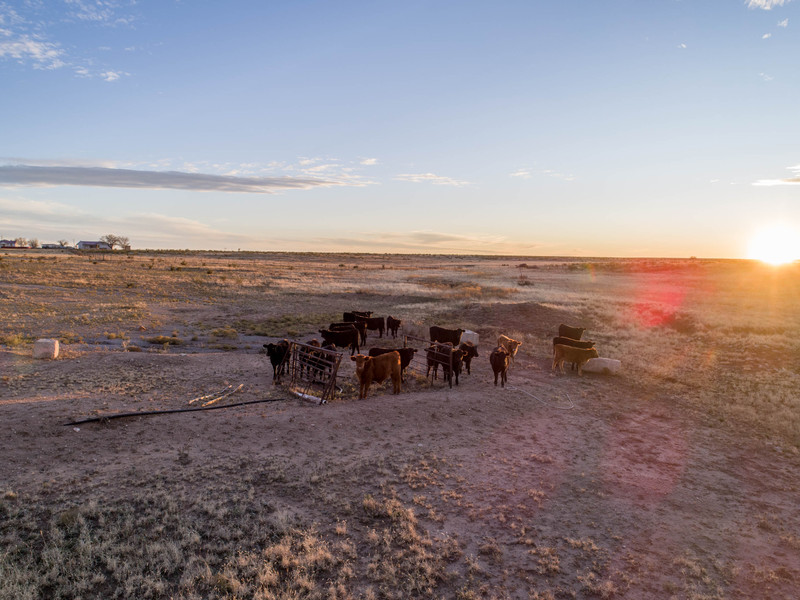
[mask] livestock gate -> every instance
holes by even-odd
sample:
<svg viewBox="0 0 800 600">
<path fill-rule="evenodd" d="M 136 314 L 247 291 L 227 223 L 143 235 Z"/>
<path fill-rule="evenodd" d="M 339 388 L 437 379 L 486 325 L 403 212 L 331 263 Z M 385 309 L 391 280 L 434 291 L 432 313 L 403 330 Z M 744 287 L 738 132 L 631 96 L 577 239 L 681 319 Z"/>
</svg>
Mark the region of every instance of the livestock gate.
<svg viewBox="0 0 800 600">
<path fill-rule="evenodd" d="M 334 398 L 336 390 L 336 380 L 339 367 L 343 353 L 297 342 L 290 342 L 290 348 L 284 360 L 287 364 L 289 375 L 288 390 L 304 399 L 319 401 L 321 405 Z"/>
<path fill-rule="evenodd" d="M 452 358 L 451 345 L 431 341 L 427 339 L 409 335 L 403 335 L 404 347 L 416 348 L 417 350 L 407 369 L 413 371 L 423 376 L 427 376 L 429 362 L 443 371 L 444 367 L 449 367 L 451 373 L 453 369 Z M 433 369 L 431 375 L 431 385 L 433 382 Z M 427 352 L 430 348 L 432 352 Z"/>
</svg>

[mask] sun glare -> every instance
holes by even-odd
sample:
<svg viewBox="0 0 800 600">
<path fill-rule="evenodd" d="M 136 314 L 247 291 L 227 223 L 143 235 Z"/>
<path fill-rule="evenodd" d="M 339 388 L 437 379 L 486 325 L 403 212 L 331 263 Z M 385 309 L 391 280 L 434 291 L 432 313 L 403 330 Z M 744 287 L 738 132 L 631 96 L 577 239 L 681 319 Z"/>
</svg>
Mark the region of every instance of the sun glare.
<svg viewBox="0 0 800 600">
<path fill-rule="evenodd" d="M 748 257 L 773 265 L 780 265 L 800 259 L 800 232 L 784 225 L 776 225 L 761 230 L 751 238 L 749 246 Z"/>
</svg>

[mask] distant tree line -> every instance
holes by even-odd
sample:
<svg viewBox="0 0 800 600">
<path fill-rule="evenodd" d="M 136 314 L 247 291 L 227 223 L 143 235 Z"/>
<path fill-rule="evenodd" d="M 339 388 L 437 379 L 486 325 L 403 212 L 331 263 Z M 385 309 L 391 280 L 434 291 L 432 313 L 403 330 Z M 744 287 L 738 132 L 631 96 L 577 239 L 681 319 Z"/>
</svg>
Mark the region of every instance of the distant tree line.
<svg viewBox="0 0 800 600">
<path fill-rule="evenodd" d="M 128 237 L 114 234 L 108 234 L 100 237 L 99 241 L 107 243 L 112 249 L 119 248 L 125 250 L 130 250 L 130 242 Z M 18 237 L 14 240 L 17 247 L 41 248 L 41 244 L 37 238 L 26 239 L 25 237 Z M 56 243 L 63 248 L 70 247 L 69 240 L 61 239 Z"/>
</svg>

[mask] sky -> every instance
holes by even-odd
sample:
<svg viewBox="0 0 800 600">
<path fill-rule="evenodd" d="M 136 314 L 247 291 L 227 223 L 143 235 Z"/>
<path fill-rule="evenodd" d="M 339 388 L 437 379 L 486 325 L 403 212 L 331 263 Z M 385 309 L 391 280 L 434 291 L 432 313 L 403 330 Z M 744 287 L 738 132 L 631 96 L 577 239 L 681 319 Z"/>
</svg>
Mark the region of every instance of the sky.
<svg viewBox="0 0 800 600">
<path fill-rule="evenodd" d="M 112 234 L 128 237 L 133 248 L 442 253 L 554 256 L 746 257 L 748 241 L 769 225 L 800 232 L 800 0 L 619 0 L 571 2 L 439 0 L 371 1 L 253 0 L 0 0 L 0 237 L 75 242 Z"/>
</svg>

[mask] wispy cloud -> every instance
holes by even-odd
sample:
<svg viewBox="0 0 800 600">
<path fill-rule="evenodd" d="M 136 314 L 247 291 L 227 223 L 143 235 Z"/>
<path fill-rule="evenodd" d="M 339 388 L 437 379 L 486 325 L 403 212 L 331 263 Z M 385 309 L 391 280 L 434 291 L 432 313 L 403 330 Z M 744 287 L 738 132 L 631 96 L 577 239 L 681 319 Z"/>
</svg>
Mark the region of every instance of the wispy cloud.
<svg viewBox="0 0 800 600">
<path fill-rule="evenodd" d="M 394 177 L 395 180 L 412 182 L 417 183 L 431 183 L 435 185 L 463 186 L 467 185 L 471 185 L 471 182 L 461 180 L 457 180 L 453 178 L 444 176 L 436 175 L 432 173 L 420 173 L 416 174 L 400 174 Z"/>
<path fill-rule="evenodd" d="M 768 39 L 772 37 L 772 33 L 767 33 L 762 35 L 762 39 Z"/>
<path fill-rule="evenodd" d="M 19 64 L 39 70 L 53 70 L 70 67 L 78 78 L 97 77 L 111 83 L 128 74 L 121 70 L 96 67 L 96 57 L 79 57 L 76 53 L 80 51 L 73 45 L 66 47 L 52 36 L 58 27 L 74 27 L 128 25 L 134 21 L 133 16 L 122 12 L 122 4 L 116 0 L 64 0 L 64 3 L 33 1 L 23 2 L 12 8 L 7 2 L 0 2 L 0 60 L 13 60 Z M 124 5 L 133 6 L 135 1 Z"/>
<path fill-rule="evenodd" d="M 365 158 L 360 161 L 360 164 L 364 166 L 373 166 L 379 163 L 377 158 Z"/>
<path fill-rule="evenodd" d="M 774 80 L 773 76 L 770 75 L 766 73 L 761 72 L 759 75 L 763 81 L 764 81 L 768 82 Z"/>
<path fill-rule="evenodd" d="M 150 189 L 174 189 L 200 191 L 263 193 L 272 193 L 289 189 L 306 189 L 316 187 L 342 185 L 339 181 L 311 178 L 277 177 L 248 177 L 226 176 L 170 171 L 151 171 L 98 167 L 7 165 L 0 167 L 0 186 L 79 186 Z"/>
<path fill-rule="evenodd" d="M 783 20 L 779 22 L 778 22 L 777 26 L 782 28 L 786 28 L 788 27 L 789 19 L 787 18 Z"/>
<path fill-rule="evenodd" d="M 564 181 L 572 181 L 576 179 L 575 175 L 564 173 L 551 169 L 543 169 L 521 168 L 509 174 L 510 177 L 513 177 L 525 179 L 530 179 L 535 176 L 543 176 L 561 180 Z"/>
<path fill-rule="evenodd" d="M 766 186 L 768 187 L 772 186 L 795 185 L 800 184 L 800 164 L 786 168 L 793 173 L 792 177 L 781 179 L 764 179 L 756 181 L 751 185 L 758 186 Z"/>
<path fill-rule="evenodd" d="M 26 34 L 17 34 L 7 29 L 0 29 L 0 59 L 9 59 L 14 60 L 21 64 L 30 64 L 36 69 L 56 69 L 66 66 L 64 59 L 65 52 L 56 44 L 36 39 Z"/>
<path fill-rule="evenodd" d="M 765 10 L 770 10 L 776 6 L 782 6 L 791 0 L 747 0 L 746 5 L 747 3 L 748 8 L 757 8 Z"/>
</svg>

